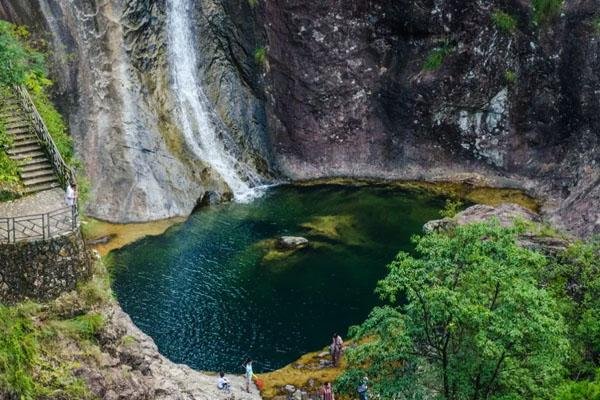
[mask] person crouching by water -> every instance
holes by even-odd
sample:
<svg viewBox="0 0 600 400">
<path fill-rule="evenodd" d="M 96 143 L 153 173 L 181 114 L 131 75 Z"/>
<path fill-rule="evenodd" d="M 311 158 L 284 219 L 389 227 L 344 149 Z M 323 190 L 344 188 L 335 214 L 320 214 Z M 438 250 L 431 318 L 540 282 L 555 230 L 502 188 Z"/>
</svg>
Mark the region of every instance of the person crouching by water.
<svg viewBox="0 0 600 400">
<path fill-rule="evenodd" d="M 231 386 L 229 380 L 224 376 L 224 372 L 222 370 L 219 374 L 219 378 L 217 384 L 217 386 L 219 390 L 223 390 L 224 392 L 229 393 L 230 391 Z"/>
<path fill-rule="evenodd" d="M 245 369 L 246 386 L 246 390 L 249 394 L 250 392 L 250 385 L 252 381 L 253 375 L 252 363 L 252 359 L 248 358 L 243 365 Z"/>
<path fill-rule="evenodd" d="M 72 182 L 67 186 L 65 196 L 65 202 L 68 207 L 74 207 L 76 203 L 77 197 L 77 184 L 73 182 Z"/>
<path fill-rule="evenodd" d="M 331 386 L 330 382 L 326 382 L 322 387 L 320 393 L 320 400 L 335 400 L 334 394 Z"/>
<path fill-rule="evenodd" d="M 336 333 L 335 333 L 332 338 L 332 342 L 330 346 L 330 351 L 332 358 L 332 362 L 334 367 L 337 367 L 340 358 L 343 350 L 343 341 L 341 337 Z"/>
</svg>

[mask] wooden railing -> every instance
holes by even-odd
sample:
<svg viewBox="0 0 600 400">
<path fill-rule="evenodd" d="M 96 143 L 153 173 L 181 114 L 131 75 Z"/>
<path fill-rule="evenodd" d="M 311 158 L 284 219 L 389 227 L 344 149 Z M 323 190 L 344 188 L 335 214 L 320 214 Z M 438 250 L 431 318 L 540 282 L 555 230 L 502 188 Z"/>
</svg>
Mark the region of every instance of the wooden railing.
<svg viewBox="0 0 600 400">
<path fill-rule="evenodd" d="M 7 243 L 11 244 L 19 242 L 30 241 L 45 240 L 74 232 L 79 226 L 79 221 L 77 207 L 73 206 L 59 209 L 51 212 L 40 214 L 16 217 L 0 218 L 0 243 Z"/>
<path fill-rule="evenodd" d="M 64 190 L 70 182 L 74 183 L 76 178 L 74 172 L 66 163 L 62 157 L 57 147 L 49 133 L 47 128 L 43 120 L 39 114 L 27 90 L 24 86 L 15 86 L 15 90 L 18 98 L 25 112 L 30 120 L 33 130 L 42 144 L 57 175 Z"/>
</svg>

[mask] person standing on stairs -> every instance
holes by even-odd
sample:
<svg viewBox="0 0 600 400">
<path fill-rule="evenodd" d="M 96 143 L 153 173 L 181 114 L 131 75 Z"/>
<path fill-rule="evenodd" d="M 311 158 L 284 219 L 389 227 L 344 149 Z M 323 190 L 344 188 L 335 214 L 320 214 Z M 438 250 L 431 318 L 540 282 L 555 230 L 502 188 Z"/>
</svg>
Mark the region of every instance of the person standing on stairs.
<svg viewBox="0 0 600 400">
<path fill-rule="evenodd" d="M 69 183 L 66 189 L 65 197 L 65 201 L 66 205 L 70 207 L 74 207 L 77 200 L 77 184 L 74 182 L 70 182 L 72 183 Z"/>
</svg>

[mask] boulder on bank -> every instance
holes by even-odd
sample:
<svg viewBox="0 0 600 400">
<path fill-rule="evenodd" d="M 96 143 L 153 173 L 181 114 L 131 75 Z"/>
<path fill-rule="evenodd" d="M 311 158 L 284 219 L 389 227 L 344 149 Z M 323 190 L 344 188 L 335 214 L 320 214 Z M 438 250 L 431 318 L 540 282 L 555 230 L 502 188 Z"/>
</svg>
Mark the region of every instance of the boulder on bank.
<svg viewBox="0 0 600 400">
<path fill-rule="evenodd" d="M 452 218 L 444 218 L 427 222 L 423 227 L 424 233 L 447 231 L 459 225 L 488 221 L 495 218 L 502 226 L 506 227 L 512 225 L 516 220 L 520 220 L 538 223 L 541 221 L 539 215 L 528 209 L 519 205 L 511 203 L 506 203 L 495 207 L 479 204 L 469 207 Z"/>
<path fill-rule="evenodd" d="M 292 250 L 298 250 L 307 247 L 309 243 L 308 239 L 298 236 L 282 236 L 277 239 L 276 244 L 276 248 L 279 250 L 289 251 Z"/>
<path fill-rule="evenodd" d="M 506 227 L 513 225 L 517 221 L 523 221 L 530 224 L 526 232 L 519 235 L 518 241 L 520 245 L 526 248 L 548 254 L 555 254 L 566 249 L 570 244 L 569 239 L 559 233 L 544 225 L 539 215 L 528 209 L 516 204 L 510 203 L 506 203 L 495 207 L 480 204 L 472 206 L 459 213 L 454 218 L 444 218 L 427 222 L 423 227 L 424 233 L 441 232 L 448 231 L 458 226 L 473 223 L 488 221 L 494 219 L 498 221 L 501 226 Z"/>
</svg>

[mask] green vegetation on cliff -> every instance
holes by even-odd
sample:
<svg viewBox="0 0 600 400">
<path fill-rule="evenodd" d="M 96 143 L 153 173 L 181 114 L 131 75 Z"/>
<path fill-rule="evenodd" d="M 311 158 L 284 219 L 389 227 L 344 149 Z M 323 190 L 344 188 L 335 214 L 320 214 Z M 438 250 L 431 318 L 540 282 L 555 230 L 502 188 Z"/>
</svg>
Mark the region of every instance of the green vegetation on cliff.
<svg viewBox="0 0 600 400">
<path fill-rule="evenodd" d="M 537 24 L 544 24 L 550 22 L 554 18 L 559 15 L 561 11 L 563 6 L 564 0 L 532 0 L 532 5 L 534 16 L 534 22 Z"/>
<path fill-rule="evenodd" d="M 38 49 L 39 45 L 32 40 L 28 31 L 25 27 L 17 26 L 4 21 L 0 21 L 0 88 L 6 90 L 15 85 L 25 85 L 28 90 L 37 109 L 45 123 L 50 134 L 66 162 L 70 165 L 75 167 L 80 166 L 73 154 L 73 144 L 68 132 L 67 126 L 61 114 L 57 111 L 50 98 L 49 94 L 52 83 L 48 76 L 45 58 L 42 52 Z M 9 169 L 0 158 L 0 177 L 4 175 L 14 176 L 14 170 Z"/>
<path fill-rule="evenodd" d="M 4 123 L 0 118 L 0 191 L 3 186 L 8 184 L 8 185 L 16 183 L 19 179 L 17 165 L 13 160 L 9 158 L 5 150 L 9 148 L 12 143 L 12 139 L 7 134 Z"/>
<path fill-rule="evenodd" d="M 600 367 L 600 247 L 599 243 L 575 244 L 554 257 L 521 247 L 517 239 L 526 226 L 503 228 L 493 222 L 461 226 L 447 233 L 433 233 L 415 238 L 416 255 L 400 253 L 390 265 L 389 275 L 380 282 L 377 291 L 390 305 L 375 308 L 366 322 L 350 331 L 353 339 L 367 339 L 362 344 L 348 351 L 349 370 L 336 382 L 340 391 L 353 394 L 361 375 L 371 377 L 372 390 L 382 398 L 499 399 L 539 399 L 578 400 L 597 392 L 598 382 L 592 380 L 596 369 Z"/>
<path fill-rule="evenodd" d="M 512 15 L 500 10 L 496 10 L 498 11 L 493 12 L 491 17 L 494 24 L 496 28 L 507 33 L 512 33 L 516 31 L 517 27 L 517 21 Z"/>
<path fill-rule="evenodd" d="M 451 53 L 454 48 L 450 43 L 446 41 L 441 45 L 431 50 L 428 54 L 424 62 L 423 66 L 423 70 L 428 71 L 433 71 L 439 69 L 443 64 L 446 57 Z"/>
<path fill-rule="evenodd" d="M 104 324 L 104 318 L 97 309 L 110 300 L 110 290 L 104 267 L 99 263 L 93 279 L 82 285 L 74 292 L 63 295 L 58 299 L 47 304 L 39 304 L 28 302 L 12 306 L 0 305 L 0 398 L 17 398 L 21 400 L 30 400 L 43 398 L 52 399 L 90 399 L 94 398 L 82 380 L 74 376 L 73 371 L 77 368 L 79 359 L 93 355 L 96 347 L 95 336 Z"/>
</svg>

